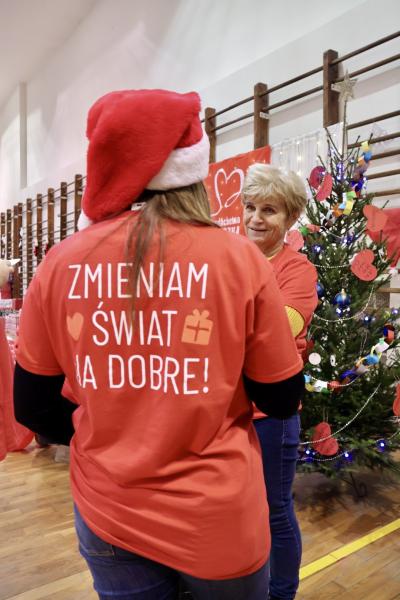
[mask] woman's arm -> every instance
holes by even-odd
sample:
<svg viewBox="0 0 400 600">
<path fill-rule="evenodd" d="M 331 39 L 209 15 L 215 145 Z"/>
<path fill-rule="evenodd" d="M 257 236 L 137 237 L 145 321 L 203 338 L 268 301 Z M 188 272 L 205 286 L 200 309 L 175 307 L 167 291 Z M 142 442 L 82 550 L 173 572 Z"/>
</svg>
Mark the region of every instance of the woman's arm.
<svg viewBox="0 0 400 600">
<path fill-rule="evenodd" d="M 304 391 L 304 380 L 303 371 L 300 372 L 285 380 L 273 383 L 260 383 L 249 378 L 244 375 L 243 378 L 246 392 L 248 396 L 262 412 L 278 419 L 286 419 L 296 414 L 300 405 Z"/>
<path fill-rule="evenodd" d="M 14 377 L 14 410 L 16 420 L 30 430 L 43 436 L 52 443 L 68 445 L 74 432 L 72 417 L 73 413 L 78 406 L 65 398 L 61 394 L 62 387 L 65 379 L 64 375 L 38 375 L 25 370 L 16 362 Z"/>
</svg>

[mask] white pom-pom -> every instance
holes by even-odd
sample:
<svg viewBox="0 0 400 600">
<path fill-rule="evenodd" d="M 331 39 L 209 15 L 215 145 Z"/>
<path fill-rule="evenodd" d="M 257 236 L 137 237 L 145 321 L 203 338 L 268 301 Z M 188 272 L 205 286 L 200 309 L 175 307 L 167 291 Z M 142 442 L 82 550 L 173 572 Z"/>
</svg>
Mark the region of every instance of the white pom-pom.
<svg viewBox="0 0 400 600">
<path fill-rule="evenodd" d="M 78 230 L 80 231 L 84 229 L 93 224 L 93 222 L 81 209 L 80 217 L 79 215 L 77 227 L 78 225 Z"/>
</svg>

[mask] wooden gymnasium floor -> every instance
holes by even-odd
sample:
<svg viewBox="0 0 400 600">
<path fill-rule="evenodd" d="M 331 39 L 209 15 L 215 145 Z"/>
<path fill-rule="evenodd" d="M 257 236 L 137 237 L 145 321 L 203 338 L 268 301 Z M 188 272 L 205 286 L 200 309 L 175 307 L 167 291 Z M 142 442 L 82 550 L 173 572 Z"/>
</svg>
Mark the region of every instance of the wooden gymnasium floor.
<svg viewBox="0 0 400 600">
<path fill-rule="evenodd" d="M 331 553 L 344 547 L 351 553 L 334 564 L 302 579 L 298 600 L 400 600 L 400 486 L 370 474 L 362 478 L 368 487 L 368 497 L 357 501 L 346 484 L 332 483 L 317 475 L 299 476 L 295 486 L 297 508 L 303 534 L 305 575 L 314 561 L 327 555 L 329 560 L 336 560 Z M 55 448 L 38 449 L 34 443 L 26 451 L 11 454 L 0 465 L 0 600 L 96 600 L 85 565 L 76 548 L 71 502 L 68 481 L 68 468 L 66 464 L 54 462 Z M 377 531 L 386 535 L 358 550 L 360 538 Z M 393 523 L 391 534 L 381 527 Z"/>
</svg>

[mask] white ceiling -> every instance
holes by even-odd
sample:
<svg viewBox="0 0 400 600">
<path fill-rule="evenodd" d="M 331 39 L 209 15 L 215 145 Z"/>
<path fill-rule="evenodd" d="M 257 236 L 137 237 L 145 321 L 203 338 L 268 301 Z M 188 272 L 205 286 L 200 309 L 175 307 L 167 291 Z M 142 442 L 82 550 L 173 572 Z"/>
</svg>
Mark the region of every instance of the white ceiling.
<svg viewBox="0 0 400 600">
<path fill-rule="evenodd" d="M 29 81 L 41 67 L 50 54 L 50 56 L 64 43 L 90 11 L 97 0 L 0 0 L 0 107 L 4 104 L 19 83 Z"/>
</svg>

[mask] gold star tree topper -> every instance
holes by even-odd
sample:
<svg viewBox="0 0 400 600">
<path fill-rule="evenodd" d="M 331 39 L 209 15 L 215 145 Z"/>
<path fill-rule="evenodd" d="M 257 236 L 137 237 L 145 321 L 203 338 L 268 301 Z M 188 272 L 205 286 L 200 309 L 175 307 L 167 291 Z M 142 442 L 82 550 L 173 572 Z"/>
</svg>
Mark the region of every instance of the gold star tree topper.
<svg viewBox="0 0 400 600">
<path fill-rule="evenodd" d="M 354 99 L 354 94 L 353 89 L 358 79 L 349 79 L 349 75 L 347 70 L 342 81 L 332 84 L 331 87 L 332 90 L 338 92 L 340 95 L 340 100 L 347 102 L 350 98 Z"/>
</svg>

